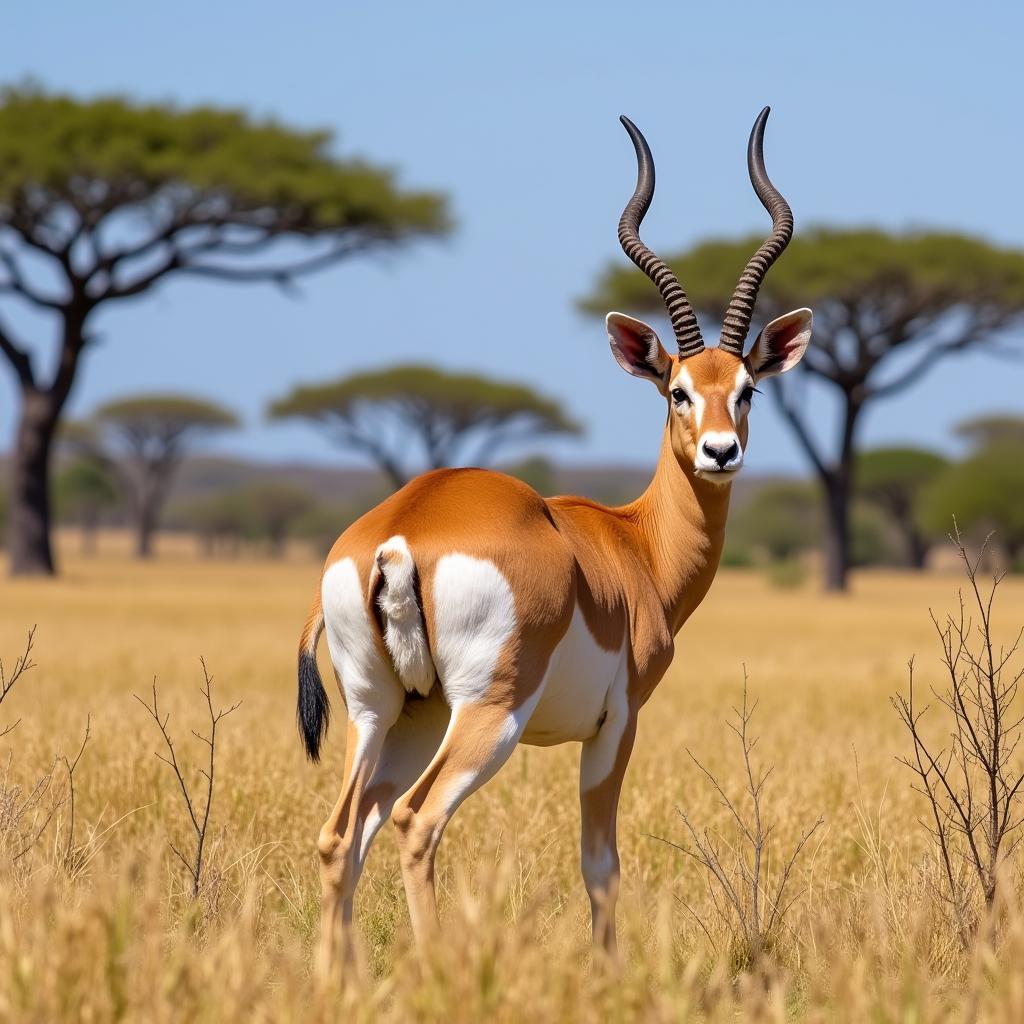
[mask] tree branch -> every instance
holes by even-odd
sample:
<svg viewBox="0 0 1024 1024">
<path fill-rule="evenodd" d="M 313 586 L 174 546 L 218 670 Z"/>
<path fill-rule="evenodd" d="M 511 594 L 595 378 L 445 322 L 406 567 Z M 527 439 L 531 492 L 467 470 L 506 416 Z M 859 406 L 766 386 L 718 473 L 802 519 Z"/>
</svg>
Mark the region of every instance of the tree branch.
<svg viewBox="0 0 1024 1024">
<path fill-rule="evenodd" d="M 962 351 L 974 343 L 982 344 L 988 341 L 983 335 L 1004 326 L 1005 321 L 983 328 L 974 323 L 955 337 L 944 342 L 928 346 L 911 365 L 895 377 L 883 384 L 866 389 L 865 400 L 888 396 L 906 387 L 923 374 L 944 357 Z"/>
<path fill-rule="evenodd" d="M 0 322 L 0 350 L 7 358 L 14 370 L 23 389 L 28 389 L 35 386 L 35 382 L 30 355 L 13 342 L 4 325 Z"/>
<path fill-rule="evenodd" d="M 392 456 L 371 434 L 362 432 L 353 422 L 334 417 L 323 422 L 330 422 L 334 429 L 333 431 L 342 444 L 363 452 L 371 457 L 390 479 L 397 489 L 403 487 L 409 478 L 407 473 L 396 457 Z"/>
<path fill-rule="evenodd" d="M 784 386 L 779 379 L 775 378 L 772 383 L 770 390 L 776 399 L 777 404 L 784 417 L 790 424 L 797 438 L 821 479 L 828 481 L 832 478 L 833 472 L 825 463 L 824 459 L 811 437 L 809 430 L 797 411 L 788 398 Z"/>
<path fill-rule="evenodd" d="M 326 268 L 338 260 L 365 250 L 389 239 L 385 236 L 370 235 L 341 241 L 325 253 L 289 264 L 252 268 L 230 267 L 188 262 L 190 255 L 188 249 L 181 252 L 180 272 L 234 282 L 247 282 L 270 281 L 285 287 L 292 285 L 297 276 Z"/>
</svg>

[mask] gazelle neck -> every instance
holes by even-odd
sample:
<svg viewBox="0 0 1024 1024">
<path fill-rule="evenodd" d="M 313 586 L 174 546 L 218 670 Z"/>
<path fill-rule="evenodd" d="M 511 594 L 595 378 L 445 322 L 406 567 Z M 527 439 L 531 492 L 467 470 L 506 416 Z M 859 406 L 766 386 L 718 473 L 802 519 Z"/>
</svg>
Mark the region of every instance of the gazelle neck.
<svg viewBox="0 0 1024 1024">
<path fill-rule="evenodd" d="M 716 484 L 697 478 L 692 466 L 680 462 L 673 451 L 666 426 L 654 476 L 646 491 L 627 508 L 646 542 L 653 576 L 671 630 L 675 633 L 705 595 L 717 570 L 723 546 L 732 484 Z"/>
</svg>

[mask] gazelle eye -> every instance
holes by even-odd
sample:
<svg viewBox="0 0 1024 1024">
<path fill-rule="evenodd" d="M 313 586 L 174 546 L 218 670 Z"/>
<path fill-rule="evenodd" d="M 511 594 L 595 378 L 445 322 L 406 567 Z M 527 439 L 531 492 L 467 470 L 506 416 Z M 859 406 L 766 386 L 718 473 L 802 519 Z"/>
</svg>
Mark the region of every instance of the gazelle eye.
<svg viewBox="0 0 1024 1024">
<path fill-rule="evenodd" d="M 753 396 L 757 389 L 756 389 L 751 385 L 749 385 L 744 388 L 740 394 L 739 399 L 741 403 L 751 404 Z"/>
<path fill-rule="evenodd" d="M 677 405 L 682 405 L 682 404 L 690 401 L 690 399 L 686 392 L 681 388 L 676 387 L 672 389 L 670 393 L 673 400 Z"/>
</svg>

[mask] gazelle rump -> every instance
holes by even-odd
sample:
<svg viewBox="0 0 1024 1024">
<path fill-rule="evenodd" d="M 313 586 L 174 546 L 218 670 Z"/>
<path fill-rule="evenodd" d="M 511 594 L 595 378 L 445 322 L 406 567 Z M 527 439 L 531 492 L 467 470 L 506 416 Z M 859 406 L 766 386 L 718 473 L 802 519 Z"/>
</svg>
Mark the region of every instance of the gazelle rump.
<svg viewBox="0 0 1024 1024">
<path fill-rule="evenodd" d="M 420 476 L 354 523 L 336 542 L 327 561 L 299 649 L 299 722 L 308 755 L 317 761 L 330 709 L 316 665 L 316 643 L 324 630 L 349 719 L 343 788 L 319 836 L 322 891 L 321 967 L 331 964 L 339 935 L 347 935 L 356 885 L 375 833 L 390 818 L 397 831 L 402 871 L 415 938 L 425 943 L 437 925 L 433 863 L 443 830 L 463 800 L 495 774 L 520 742 L 542 745 L 580 741 L 581 868 L 591 903 L 594 940 L 613 953 L 619 868 L 616 838 L 617 803 L 636 732 L 637 716 L 672 661 L 676 633 L 705 596 L 715 575 L 723 545 L 731 482 L 742 465 L 748 437 L 748 411 L 758 381 L 796 365 L 810 340 L 811 311 L 799 309 L 766 325 L 748 355 L 742 354 L 759 283 L 793 232 L 789 207 L 767 177 L 762 152 L 766 107 L 752 130 L 747 154 L 751 181 L 773 220 L 772 235 L 750 260 L 730 304 L 718 348 L 705 348 L 696 317 L 675 274 L 640 241 L 638 230 L 654 192 L 654 166 L 647 143 L 632 123 L 622 118 L 636 148 L 639 181 L 618 228 L 623 250 L 658 285 L 669 312 L 679 352 L 669 355 L 651 327 L 621 313 L 608 314 L 607 327 L 614 358 L 631 374 L 652 381 L 667 404 L 667 419 L 653 482 L 635 502 L 612 509 L 576 496 L 545 499 L 514 477 L 478 469 L 442 469 Z"/>
</svg>

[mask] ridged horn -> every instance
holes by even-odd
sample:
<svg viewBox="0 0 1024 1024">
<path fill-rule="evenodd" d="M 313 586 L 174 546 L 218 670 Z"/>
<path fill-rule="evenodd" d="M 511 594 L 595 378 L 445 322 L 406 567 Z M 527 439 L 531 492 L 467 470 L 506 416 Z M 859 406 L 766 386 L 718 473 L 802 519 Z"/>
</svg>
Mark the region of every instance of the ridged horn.
<svg viewBox="0 0 1024 1024">
<path fill-rule="evenodd" d="M 635 192 L 623 211 L 618 228 L 618 238 L 625 253 L 656 285 L 666 305 L 681 357 L 695 356 L 705 348 L 696 316 L 680 283 L 670 268 L 642 242 L 639 236 L 639 227 L 650 206 L 655 186 L 655 169 L 651 151 L 643 135 L 630 119 L 623 115 L 620 120 L 630 136 L 636 152 L 638 172 Z"/>
<path fill-rule="evenodd" d="M 719 347 L 741 359 L 759 288 L 768 270 L 788 244 L 792 236 L 794 223 L 790 206 L 768 177 L 764 164 L 763 135 L 771 107 L 765 106 L 753 126 L 748 145 L 748 169 L 751 182 L 760 201 L 772 217 L 772 232 L 750 260 L 740 278 L 724 317 Z"/>
</svg>

